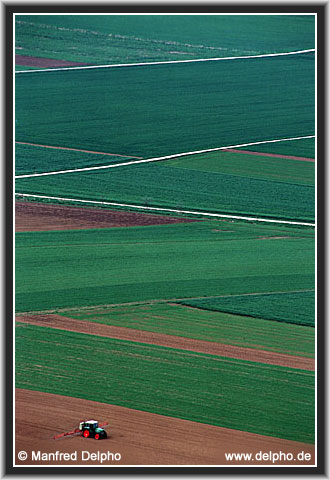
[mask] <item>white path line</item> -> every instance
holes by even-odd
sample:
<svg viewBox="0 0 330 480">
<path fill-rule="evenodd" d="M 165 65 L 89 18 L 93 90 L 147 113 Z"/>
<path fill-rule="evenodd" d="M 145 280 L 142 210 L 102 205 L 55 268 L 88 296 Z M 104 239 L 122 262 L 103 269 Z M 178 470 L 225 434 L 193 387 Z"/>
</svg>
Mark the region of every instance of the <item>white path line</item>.
<svg viewBox="0 0 330 480">
<path fill-rule="evenodd" d="M 203 216 L 221 218 L 225 218 L 249 221 L 265 222 L 269 223 L 284 224 L 307 226 L 315 227 L 314 223 L 299 222 L 271 219 L 267 219 L 255 217 L 250 217 L 230 215 L 212 213 L 195 211 L 183 210 L 172 209 L 168 208 L 150 207 L 139 205 L 126 204 L 111 202 L 75 199 L 49 196 L 29 194 L 19 193 L 15 193 L 16 196 L 19 196 L 31 198 L 37 198 L 55 200 L 92 204 L 115 206 L 134 208 L 138 209 L 165 212 L 196 215 Z"/>
<path fill-rule="evenodd" d="M 233 60 L 261 58 L 294 55 L 315 52 L 315 49 L 306 49 L 308 50 L 303 50 L 287 52 L 255 55 L 228 57 L 207 58 L 197 59 L 180 60 L 149 62 L 132 63 L 124 64 L 93 65 L 91 66 L 65 67 L 31 70 L 23 70 L 14 72 L 17 74 L 28 73 L 51 72 L 57 71 L 80 70 L 92 69 L 109 68 L 129 67 L 142 66 L 155 65 L 172 64 L 189 63 L 200 62 L 223 61 Z"/>
<path fill-rule="evenodd" d="M 262 144 L 296 140 L 314 138 L 316 135 L 310 135 L 308 136 L 304 136 L 273 140 L 268 140 L 237 145 L 226 146 L 209 149 L 202 150 L 182 153 L 147 159 L 138 160 L 107 165 L 102 166 L 88 167 L 58 171 L 57 171 L 29 174 L 15 176 L 16 179 L 23 178 L 27 178 L 45 176 L 86 171 L 106 169 L 118 167 L 126 166 L 134 164 L 147 163 L 151 162 L 162 161 L 174 158 L 191 155 L 200 154 L 216 151 L 249 146 Z"/>
</svg>

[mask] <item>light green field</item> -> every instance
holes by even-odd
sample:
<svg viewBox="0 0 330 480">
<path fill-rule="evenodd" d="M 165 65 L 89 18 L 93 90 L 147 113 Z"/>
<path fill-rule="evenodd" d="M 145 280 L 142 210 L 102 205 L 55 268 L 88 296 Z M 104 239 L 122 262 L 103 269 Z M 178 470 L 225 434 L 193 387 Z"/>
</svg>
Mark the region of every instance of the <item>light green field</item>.
<svg viewBox="0 0 330 480">
<path fill-rule="evenodd" d="M 315 167 L 314 163 L 273 157 L 247 154 L 233 153 L 219 151 L 204 154 L 185 157 L 181 157 L 166 161 L 165 166 L 176 167 L 204 172 L 211 172 L 215 174 L 224 174 L 247 178 L 258 179 L 294 184 L 307 185 L 314 185 L 315 181 Z"/>
<path fill-rule="evenodd" d="M 314 32 L 314 16 L 290 15 L 260 15 L 256 16 L 238 15 L 147 15 L 104 15 L 17 15 L 15 24 L 17 53 L 24 55 L 52 58 L 97 64 L 142 62 L 249 55 L 293 51 L 314 48 L 315 43 Z"/>
<path fill-rule="evenodd" d="M 21 233 L 16 236 L 16 310 L 22 312 L 79 306 L 112 304 L 157 299 L 167 299 L 244 293 L 303 290 L 314 288 L 314 251 L 313 230 L 303 229 L 284 229 L 254 225 L 238 226 L 230 222 L 202 222 L 187 224 L 93 230 Z M 263 239 L 264 235 L 272 236 L 280 231 L 291 238 Z"/>
<path fill-rule="evenodd" d="M 314 442 L 314 372 L 305 371 L 238 360 L 157 346 L 131 342 L 23 324 L 17 327 L 16 344 L 16 387 L 87 399 L 218 426 L 309 443 Z M 92 388 L 86 388 L 86 378 L 92 378 Z"/>
<path fill-rule="evenodd" d="M 159 333 L 238 346 L 265 350 L 294 355 L 314 357 L 314 330 L 303 326 L 291 325 L 260 319 L 197 309 L 188 308 L 180 305 L 164 303 L 154 303 L 156 304 L 129 305 L 62 311 L 58 313 L 68 319 L 68 327 L 70 322 L 70 318 L 109 325 Z M 277 303 L 281 308 L 281 301 Z"/>
</svg>

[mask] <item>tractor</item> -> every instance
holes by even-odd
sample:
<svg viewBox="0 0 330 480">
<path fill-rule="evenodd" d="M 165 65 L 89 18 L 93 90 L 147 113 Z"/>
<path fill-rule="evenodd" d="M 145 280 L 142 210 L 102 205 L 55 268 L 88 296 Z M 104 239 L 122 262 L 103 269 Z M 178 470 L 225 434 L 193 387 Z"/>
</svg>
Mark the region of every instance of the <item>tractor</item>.
<svg viewBox="0 0 330 480">
<path fill-rule="evenodd" d="M 79 429 L 82 433 L 83 437 L 88 438 L 93 438 L 97 440 L 107 438 L 107 434 L 105 430 L 99 426 L 98 422 L 95 420 L 90 420 L 88 421 L 81 421 L 79 425 Z"/>
</svg>

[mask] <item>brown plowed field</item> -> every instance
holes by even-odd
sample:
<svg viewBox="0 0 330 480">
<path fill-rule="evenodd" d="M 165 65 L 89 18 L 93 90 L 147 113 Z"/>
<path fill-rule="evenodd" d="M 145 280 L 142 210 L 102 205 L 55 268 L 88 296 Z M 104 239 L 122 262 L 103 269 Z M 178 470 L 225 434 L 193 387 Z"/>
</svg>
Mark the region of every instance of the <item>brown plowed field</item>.
<svg viewBox="0 0 330 480">
<path fill-rule="evenodd" d="M 22 66 L 30 66 L 34 67 L 47 68 L 73 66 L 77 66 L 88 65 L 87 63 L 79 62 L 72 62 L 72 61 L 52 59 L 40 57 L 35 57 L 16 54 L 15 57 L 15 64 Z"/>
<path fill-rule="evenodd" d="M 313 371 L 314 369 L 314 359 L 261 350 L 239 347 L 207 341 L 198 340 L 187 338 L 127 328 L 106 325 L 93 322 L 82 321 L 56 315 L 26 315 L 16 317 L 16 321 L 28 323 L 35 325 L 107 337 L 180 349 L 215 355 L 244 360 L 288 367 Z"/>
<path fill-rule="evenodd" d="M 288 462 L 282 461 L 275 464 L 314 465 L 314 445 L 307 444 L 270 437 L 198 423 L 107 404 L 28 390 L 16 389 L 16 400 L 15 405 L 16 421 L 15 430 L 16 434 L 15 459 L 17 465 L 56 465 L 60 464 L 87 465 L 100 465 L 100 461 L 82 461 L 82 451 L 93 453 L 100 452 L 120 453 L 120 461 L 105 461 L 102 465 L 241 465 L 270 465 L 271 461 L 226 461 L 224 453 L 239 452 L 256 454 L 261 451 L 291 453 L 296 456 L 300 452 L 311 453 L 311 460 L 302 462 L 294 461 Z M 99 441 L 78 436 L 66 437 L 54 440 L 52 436 L 75 429 L 82 419 L 86 420 L 93 419 L 110 424 L 106 429 L 109 437 L 105 440 Z M 60 452 L 65 453 L 77 453 L 77 461 L 51 461 L 31 460 L 32 451 L 50 453 Z M 23 450 L 29 455 L 26 461 L 18 460 L 17 453 Z M 88 454 L 84 453 L 84 458 L 88 458 Z"/>
<path fill-rule="evenodd" d="M 21 202 L 17 201 L 15 204 L 15 228 L 17 232 L 32 231 L 46 231 L 55 230 L 78 229 L 104 228 L 117 227 L 140 226 L 170 224 L 199 221 L 194 219 L 188 218 L 166 216 L 132 212 L 95 209 L 68 206 L 33 202 Z"/>
</svg>

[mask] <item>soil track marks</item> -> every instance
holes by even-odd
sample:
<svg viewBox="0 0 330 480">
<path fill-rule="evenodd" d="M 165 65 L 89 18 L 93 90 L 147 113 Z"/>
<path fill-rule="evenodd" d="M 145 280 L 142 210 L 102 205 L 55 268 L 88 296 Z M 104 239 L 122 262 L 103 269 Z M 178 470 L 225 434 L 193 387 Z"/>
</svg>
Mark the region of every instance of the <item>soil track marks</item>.
<svg viewBox="0 0 330 480">
<path fill-rule="evenodd" d="M 33 202 L 15 202 L 15 224 L 16 232 L 35 231 L 40 231 L 103 228 L 118 227 L 141 226 L 195 222 L 199 220 L 189 218 L 175 217 L 123 211 L 119 211 L 95 209 L 76 207 L 61 205 L 55 205 Z"/>
<path fill-rule="evenodd" d="M 306 444 L 198 423 L 107 404 L 35 391 L 16 389 L 16 457 L 16 462 L 20 465 L 45 465 L 49 464 L 98 465 L 97 461 L 81 461 L 81 451 L 121 453 L 121 461 L 107 461 L 102 465 L 220 465 L 255 464 L 255 462 L 226 462 L 224 452 L 250 452 L 255 454 L 261 450 L 265 452 L 290 452 L 295 455 L 303 450 L 310 453 L 312 457 L 309 462 L 299 462 L 299 465 L 314 464 L 314 445 Z M 80 419 L 92 419 L 109 422 L 107 439 L 100 441 L 76 436 L 53 440 L 54 435 L 77 428 Z M 31 450 L 45 452 L 77 452 L 78 462 L 31 461 Z M 25 462 L 17 460 L 17 453 L 24 449 L 28 454 L 28 458 Z M 271 464 L 271 462 L 264 461 L 259 464 Z M 292 460 L 291 464 L 298 464 Z M 282 461 L 278 464 L 286 464 Z"/>
<path fill-rule="evenodd" d="M 301 357 L 262 350 L 253 349 L 187 338 L 127 328 L 106 325 L 93 322 L 82 321 L 66 317 L 51 314 L 49 315 L 31 315 L 17 316 L 15 321 L 41 326 L 112 338 L 161 346 L 191 351 L 256 362 L 312 371 L 314 370 L 314 359 L 305 357 Z"/>
<path fill-rule="evenodd" d="M 35 57 L 16 54 L 15 57 L 15 64 L 22 66 L 30 66 L 35 67 L 46 68 L 70 66 L 78 66 L 89 65 L 88 63 L 80 62 L 75 62 L 64 60 L 51 59 L 42 57 Z"/>
</svg>

